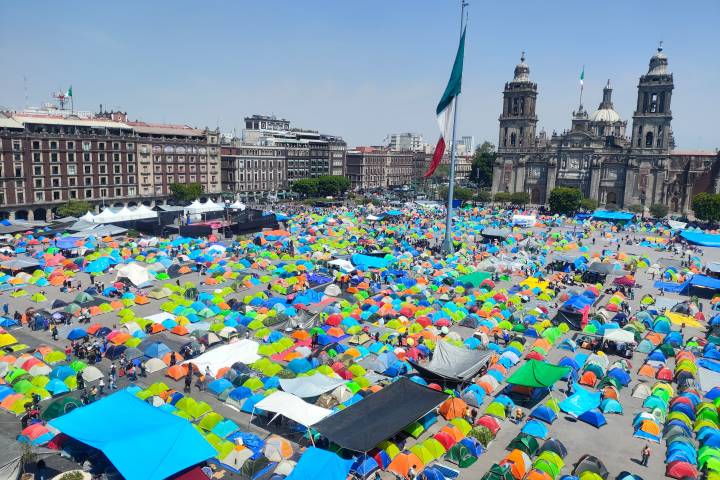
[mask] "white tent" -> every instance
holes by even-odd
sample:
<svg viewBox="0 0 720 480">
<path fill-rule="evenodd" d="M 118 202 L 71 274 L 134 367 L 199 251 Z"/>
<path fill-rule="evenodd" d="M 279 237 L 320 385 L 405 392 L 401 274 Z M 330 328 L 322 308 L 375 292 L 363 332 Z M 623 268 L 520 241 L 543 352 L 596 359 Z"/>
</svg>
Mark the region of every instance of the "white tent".
<svg viewBox="0 0 720 480">
<path fill-rule="evenodd" d="M 341 270 L 346 273 L 350 273 L 355 271 L 355 267 L 350 261 L 343 259 L 334 259 L 336 260 L 329 261 L 328 264 L 333 266 L 337 266 Z"/>
<path fill-rule="evenodd" d="M 137 263 L 134 262 L 129 264 L 120 266 L 117 269 L 116 279 L 126 278 L 133 284 L 138 287 L 152 282 L 154 277 L 149 272 L 146 268 Z"/>
<path fill-rule="evenodd" d="M 281 391 L 277 391 L 263 399 L 255 405 L 255 409 L 258 409 L 282 415 L 296 422 L 301 425 L 308 427 L 314 425 L 330 415 L 332 411 L 306 402 L 296 396 L 286 392 Z"/>
<path fill-rule="evenodd" d="M 280 387 L 286 392 L 301 398 L 316 397 L 324 393 L 335 389 L 341 385 L 343 385 L 347 382 L 341 378 L 332 378 L 320 373 L 316 373 L 311 376 L 299 377 L 291 379 L 280 379 Z"/>
<path fill-rule="evenodd" d="M 528 227 L 533 226 L 536 222 L 537 218 L 533 215 L 521 215 L 517 214 L 512 216 L 512 221 L 513 225 Z"/>
<path fill-rule="evenodd" d="M 230 207 L 228 208 L 239 210 L 244 210 L 246 209 L 246 205 L 238 201 L 236 201 L 228 206 Z"/>
<path fill-rule="evenodd" d="M 219 346 L 202 354 L 195 358 L 182 362 L 182 364 L 192 363 L 203 373 L 208 366 L 213 376 L 223 367 L 229 367 L 236 362 L 240 362 L 246 364 L 250 364 L 261 358 L 257 353 L 259 347 L 258 343 L 252 340 L 243 339 L 237 342 Z"/>
<path fill-rule="evenodd" d="M 89 211 L 78 219 L 86 222 L 93 222 L 94 214 Z"/>
<path fill-rule="evenodd" d="M 185 208 L 185 212 L 191 214 L 198 214 L 217 211 L 221 211 L 225 208 L 221 205 L 216 203 L 209 199 L 205 204 L 198 201 L 200 200 L 194 200 L 190 205 Z"/>
<path fill-rule="evenodd" d="M 634 343 L 635 339 L 633 333 L 627 330 L 619 329 L 612 329 L 605 332 L 604 336 L 604 340 L 617 342 L 620 343 Z"/>
</svg>

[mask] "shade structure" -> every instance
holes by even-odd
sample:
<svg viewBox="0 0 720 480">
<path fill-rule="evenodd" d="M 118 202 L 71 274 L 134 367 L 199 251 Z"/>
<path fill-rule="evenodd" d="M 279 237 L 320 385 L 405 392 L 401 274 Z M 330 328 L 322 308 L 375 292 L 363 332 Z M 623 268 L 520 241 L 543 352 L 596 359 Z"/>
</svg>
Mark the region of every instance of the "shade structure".
<svg viewBox="0 0 720 480">
<path fill-rule="evenodd" d="M 509 384 L 534 388 L 544 388 L 549 387 L 569 373 L 569 368 L 554 365 L 541 361 L 530 359 L 507 379 L 507 383 Z"/>
<path fill-rule="evenodd" d="M 71 437 L 103 452 L 123 476 L 129 480 L 148 480 L 167 477 L 215 456 L 217 452 L 188 421 L 152 406 L 126 391 L 119 391 L 87 406 L 74 409 L 69 413 L 50 421 L 50 426 Z"/>
<path fill-rule="evenodd" d="M 456 346 L 450 343 L 443 341 L 439 341 L 435 347 L 431 361 L 425 364 L 419 364 L 413 361 L 409 361 L 422 377 L 429 380 L 454 381 L 458 382 L 467 380 L 473 377 L 482 367 L 488 363 L 493 352 L 474 350 Z"/>
<path fill-rule="evenodd" d="M 263 399 L 256 404 L 255 408 L 265 411 L 276 413 L 284 416 L 304 426 L 310 426 L 315 424 L 330 414 L 332 411 L 306 402 L 300 398 L 286 392 L 280 391 L 276 391 Z"/>
<path fill-rule="evenodd" d="M 418 384 L 403 376 L 395 382 L 362 400 L 314 425 L 314 429 L 330 440 L 344 448 L 360 452 L 367 452 L 384 440 L 392 436 L 436 407 L 447 398 L 446 394 Z"/>
</svg>

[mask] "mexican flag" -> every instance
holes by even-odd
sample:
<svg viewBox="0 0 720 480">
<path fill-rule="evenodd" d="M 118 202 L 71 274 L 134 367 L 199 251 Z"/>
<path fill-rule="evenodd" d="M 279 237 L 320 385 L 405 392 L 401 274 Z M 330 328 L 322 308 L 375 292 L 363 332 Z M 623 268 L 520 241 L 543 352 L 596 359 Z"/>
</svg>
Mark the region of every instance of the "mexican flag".
<svg viewBox="0 0 720 480">
<path fill-rule="evenodd" d="M 73 97 L 72 86 L 70 86 L 66 93 L 67 98 L 68 97 L 72 97 L 72 95 Z"/>
<path fill-rule="evenodd" d="M 462 77 L 464 53 L 465 34 L 465 30 L 463 30 L 450 77 L 446 88 L 436 109 L 437 119 L 441 133 L 440 139 L 437 144 L 429 167 L 427 171 L 424 175 L 425 178 L 432 176 L 441 162 L 446 147 L 451 141 L 452 122 L 454 115 L 456 97 L 460 94 Z"/>
<path fill-rule="evenodd" d="M 583 88 L 584 84 L 585 70 L 584 72 L 585 67 L 584 65 L 580 76 L 580 83 L 581 89 Z"/>
</svg>

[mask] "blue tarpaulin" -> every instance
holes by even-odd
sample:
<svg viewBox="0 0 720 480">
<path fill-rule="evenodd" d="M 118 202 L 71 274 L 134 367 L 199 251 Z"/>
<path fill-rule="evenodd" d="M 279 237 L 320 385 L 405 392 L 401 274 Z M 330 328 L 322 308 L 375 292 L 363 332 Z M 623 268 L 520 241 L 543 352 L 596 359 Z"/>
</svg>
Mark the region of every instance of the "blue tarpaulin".
<svg viewBox="0 0 720 480">
<path fill-rule="evenodd" d="M 76 248 L 78 242 L 83 240 L 81 239 L 83 238 L 69 236 L 63 237 L 56 239 L 55 244 L 58 248 L 65 249 L 71 249 Z"/>
<path fill-rule="evenodd" d="M 331 452 L 316 448 L 310 447 L 304 453 L 291 473 L 286 480 L 345 480 L 353 464 L 353 460 L 345 460 Z"/>
<path fill-rule="evenodd" d="M 592 218 L 596 220 L 613 221 L 629 221 L 633 219 L 635 215 L 629 212 L 621 212 L 602 210 L 597 210 L 593 213 Z"/>
<path fill-rule="evenodd" d="M 574 383 L 573 388 L 574 394 L 568 397 L 558 404 L 561 410 L 576 417 L 577 417 L 588 411 L 598 407 L 601 402 L 601 392 L 589 392 L 576 383 Z"/>
<path fill-rule="evenodd" d="M 690 280 L 690 285 L 695 286 L 719 290 L 720 288 L 720 279 L 715 278 L 704 275 L 694 275 Z"/>
<path fill-rule="evenodd" d="M 126 480 L 153 480 L 167 477 L 215 456 L 217 452 L 187 420 L 152 406 L 126 391 L 120 391 L 51 421 L 50 426 L 77 440 L 103 452 Z"/>
<path fill-rule="evenodd" d="M 720 234 L 708 234 L 701 232 L 682 231 L 681 236 L 687 240 L 690 243 L 711 247 L 720 247 Z"/>
<path fill-rule="evenodd" d="M 351 258 L 351 263 L 357 267 L 374 268 L 384 268 L 388 266 L 391 262 L 389 259 L 367 255 L 359 254 L 353 254 Z"/>
</svg>

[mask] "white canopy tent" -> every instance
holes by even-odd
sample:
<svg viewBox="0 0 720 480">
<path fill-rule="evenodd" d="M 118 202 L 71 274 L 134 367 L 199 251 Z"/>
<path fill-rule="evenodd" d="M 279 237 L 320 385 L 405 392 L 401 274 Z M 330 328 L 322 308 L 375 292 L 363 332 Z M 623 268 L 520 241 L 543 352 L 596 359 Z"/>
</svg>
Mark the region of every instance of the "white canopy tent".
<svg viewBox="0 0 720 480">
<path fill-rule="evenodd" d="M 78 220 L 90 223 L 108 223 L 129 221 L 153 218 L 157 218 L 157 213 L 145 205 L 141 205 L 138 207 L 133 208 L 123 207 L 119 209 L 105 208 L 101 213 L 94 215 L 89 211 Z"/>
<path fill-rule="evenodd" d="M 512 216 L 512 221 L 513 225 L 526 227 L 530 227 L 534 225 L 537 220 L 536 216 L 532 215 L 521 215 L 517 214 Z"/>
<path fill-rule="evenodd" d="M 238 201 L 235 201 L 235 202 L 229 205 L 230 210 L 231 209 L 238 210 L 244 210 L 246 209 L 246 205 Z"/>
<path fill-rule="evenodd" d="M 184 210 L 186 214 L 200 214 L 204 213 L 220 211 L 224 210 L 224 206 L 209 200 L 203 204 L 199 200 L 195 200 L 188 206 Z"/>
<path fill-rule="evenodd" d="M 244 339 L 237 342 L 219 346 L 210 350 L 195 358 L 182 362 L 182 364 L 192 363 L 203 373 L 207 366 L 214 377 L 222 367 L 228 367 L 237 362 L 245 364 L 250 364 L 262 358 L 257 353 L 260 344 L 252 340 Z"/>
<path fill-rule="evenodd" d="M 274 418 L 278 415 L 282 415 L 292 420 L 301 425 L 308 427 L 314 425 L 330 415 L 332 411 L 309 403 L 294 395 L 283 391 L 276 391 L 263 399 L 256 404 L 254 408 L 274 413 L 276 414 Z"/>
</svg>

